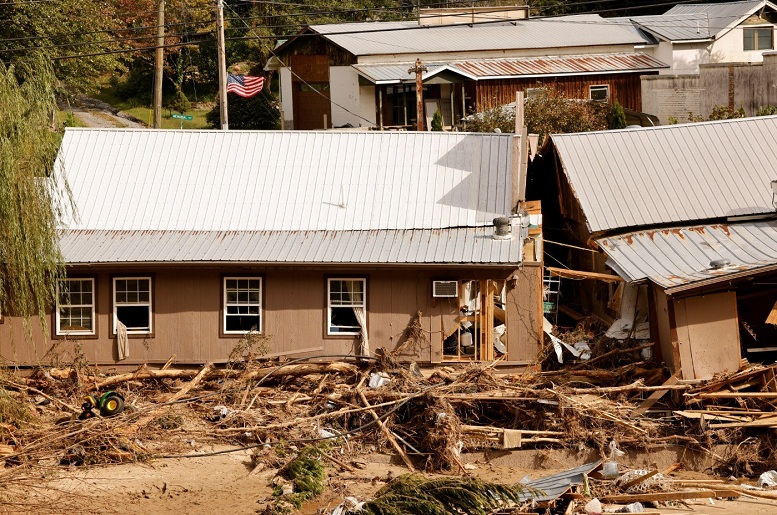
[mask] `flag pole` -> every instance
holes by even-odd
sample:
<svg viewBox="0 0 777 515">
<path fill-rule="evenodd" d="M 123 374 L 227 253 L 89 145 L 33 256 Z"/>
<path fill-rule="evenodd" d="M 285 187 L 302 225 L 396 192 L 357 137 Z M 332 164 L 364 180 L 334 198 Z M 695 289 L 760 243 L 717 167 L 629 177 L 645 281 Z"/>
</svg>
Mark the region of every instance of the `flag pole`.
<svg viewBox="0 0 777 515">
<path fill-rule="evenodd" d="M 228 130 L 227 93 L 227 73 L 225 55 L 224 20 L 223 15 L 223 0 L 217 0 L 217 48 L 219 72 L 219 89 L 220 121 L 222 130 Z"/>
</svg>

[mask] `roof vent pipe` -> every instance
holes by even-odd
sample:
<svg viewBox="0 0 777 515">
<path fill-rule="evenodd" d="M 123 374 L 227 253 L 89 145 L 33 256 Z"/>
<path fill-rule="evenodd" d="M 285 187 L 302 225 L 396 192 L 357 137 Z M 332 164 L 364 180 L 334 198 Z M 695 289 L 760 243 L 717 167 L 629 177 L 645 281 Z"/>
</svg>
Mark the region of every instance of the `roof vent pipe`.
<svg viewBox="0 0 777 515">
<path fill-rule="evenodd" d="M 710 269 L 715 270 L 721 269 L 726 267 L 726 266 L 730 265 L 730 260 L 727 258 L 721 258 L 723 259 L 718 259 L 710 261 L 709 266 L 710 264 Z"/>
<path fill-rule="evenodd" d="M 498 217 L 493 219 L 494 231 L 493 238 L 499 240 L 507 240 L 512 238 L 510 218 L 508 217 Z"/>
</svg>

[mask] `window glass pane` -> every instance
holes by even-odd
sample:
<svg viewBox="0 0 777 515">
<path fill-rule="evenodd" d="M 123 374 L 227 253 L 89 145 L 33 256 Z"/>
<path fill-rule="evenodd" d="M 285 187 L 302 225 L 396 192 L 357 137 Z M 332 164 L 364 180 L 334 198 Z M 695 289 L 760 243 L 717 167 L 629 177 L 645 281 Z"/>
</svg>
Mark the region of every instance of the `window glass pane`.
<svg viewBox="0 0 777 515">
<path fill-rule="evenodd" d="M 590 86 L 590 99 L 597 101 L 607 101 L 609 94 L 609 86 Z"/>
<path fill-rule="evenodd" d="M 744 50 L 755 50 L 755 35 L 756 33 L 754 29 L 743 29 L 744 37 Z"/>
<path fill-rule="evenodd" d="M 116 280 L 116 287 L 115 287 L 117 292 L 126 292 L 127 290 L 127 281 L 125 280 Z"/>
<path fill-rule="evenodd" d="M 759 50 L 772 49 L 772 40 L 773 32 L 771 28 L 762 28 L 757 30 L 757 46 Z"/>
</svg>

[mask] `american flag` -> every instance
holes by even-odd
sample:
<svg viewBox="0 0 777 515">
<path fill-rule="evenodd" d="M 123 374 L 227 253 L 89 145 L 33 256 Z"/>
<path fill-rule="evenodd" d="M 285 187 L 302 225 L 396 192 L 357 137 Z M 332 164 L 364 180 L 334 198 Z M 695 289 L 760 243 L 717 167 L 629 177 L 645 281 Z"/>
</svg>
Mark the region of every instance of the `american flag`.
<svg viewBox="0 0 777 515">
<path fill-rule="evenodd" d="M 227 79 L 227 92 L 231 92 L 243 97 L 250 97 L 256 95 L 262 90 L 265 79 L 262 77 L 247 76 L 228 74 Z"/>
</svg>

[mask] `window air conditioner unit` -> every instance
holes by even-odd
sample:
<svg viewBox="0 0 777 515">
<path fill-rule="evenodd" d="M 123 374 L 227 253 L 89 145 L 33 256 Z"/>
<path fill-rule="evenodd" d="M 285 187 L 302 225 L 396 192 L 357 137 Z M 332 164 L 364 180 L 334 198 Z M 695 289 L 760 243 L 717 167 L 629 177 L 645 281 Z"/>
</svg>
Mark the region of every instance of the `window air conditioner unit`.
<svg viewBox="0 0 777 515">
<path fill-rule="evenodd" d="M 433 297 L 438 298 L 438 297 L 447 298 L 458 298 L 458 281 L 433 281 Z"/>
</svg>

